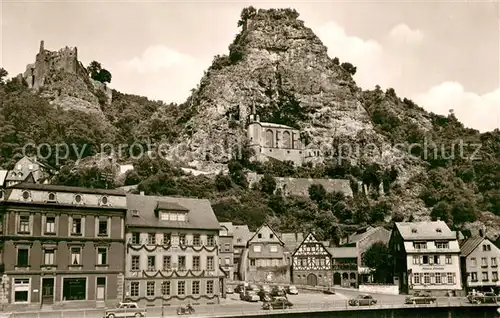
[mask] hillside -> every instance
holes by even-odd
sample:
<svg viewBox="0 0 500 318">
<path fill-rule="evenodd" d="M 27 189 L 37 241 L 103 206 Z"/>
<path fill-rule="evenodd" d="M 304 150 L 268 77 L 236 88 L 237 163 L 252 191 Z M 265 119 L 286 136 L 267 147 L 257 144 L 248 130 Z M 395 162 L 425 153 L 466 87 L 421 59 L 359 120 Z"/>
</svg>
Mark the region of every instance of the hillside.
<svg viewBox="0 0 500 318">
<path fill-rule="evenodd" d="M 356 70 L 355 66 L 327 55 L 327 49 L 316 35 L 298 17 L 298 13 L 290 9 L 255 10 L 251 7 L 243 10 L 238 24 L 242 28 L 229 48 L 229 54 L 216 56 L 192 95 L 181 105 L 167 104 L 113 91 L 109 102 L 100 102 L 98 114 L 71 107 L 55 108 L 49 97 L 41 92 L 33 94 L 26 83 L 15 78 L 1 85 L 0 131 L 1 165 L 10 166 L 24 144 L 29 142 L 54 144 L 63 142 L 92 146 L 85 149 L 84 156 L 96 155 L 101 143 L 157 143 L 163 141 L 171 145 L 177 156 L 168 156 L 169 160 L 135 161 L 136 171 L 127 175 L 126 184 L 140 183 L 139 189 L 151 194 L 184 195 L 211 198 L 216 214 L 223 220 L 248 223 L 253 227 L 266 220 L 283 230 L 303 230 L 314 226 L 323 229 L 323 239 L 335 238 L 342 231 L 367 223 L 386 224 L 392 220 L 439 217 L 458 227 L 476 229 L 486 223 L 491 234 L 498 234 L 500 223 L 496 215 L 500 213 L 500 131 L 482 134 L 474 130 L 467 129 L 451 114 L 446 117 L 428 113 L 410 100 L 399 98 L 393 89 L 364 91 L 358 87 L 352 77 Z M 314 166 L 293 167 L 286 162 L 251 163 L 249 149 L 243 148 L 242 156 L 234 157 L 235 149 L 247 143 L 247 123 L 253 108 L 262 121 L 286 125 L 299 130 L 306 143 L 322 150 L 323 160 Z M 284 198 L 273 194 L 268 180 L 255 189 L 248 189 L 245 173 L 250 170 L 272 176 L 312 178 L 345 178 L 350 180 L 356 197 L 350 199 L 315 189 L 309 198 Z M 76 176 L 71 169 L 76 154 L 72 153 L 66 161 L 56 163 L 53 155 L 47 158 L 52 165 L 66 165 L 55 182 L 74 185 L 103 186 L 103 182 L 94 182 L 97 168 L 85 167 Z M 229 166 L 229 177 L 219 175 L 215 178 L 189 176 L 178 170 L 180 166 L 191 166 L 214 172 Z M 458 153 L 459 139 L 467 144 L 462 155 L 449 156 L 452 148 Z M 77 81 L 67 81 L 70 76 L 65 74 L 65 86 L 86 81 L 80 73 Z M 46 91 L 53 91 L 61 82 L 54 78 Z M 357 187 L 359 180 L 369 190 L 366 195 Z M 482 145 L 475 155 L 477 160 L 469 160 L 476 148 L 474 144 Z M 76 84 L 71 89 L 84 90 Z"/>
</svg>

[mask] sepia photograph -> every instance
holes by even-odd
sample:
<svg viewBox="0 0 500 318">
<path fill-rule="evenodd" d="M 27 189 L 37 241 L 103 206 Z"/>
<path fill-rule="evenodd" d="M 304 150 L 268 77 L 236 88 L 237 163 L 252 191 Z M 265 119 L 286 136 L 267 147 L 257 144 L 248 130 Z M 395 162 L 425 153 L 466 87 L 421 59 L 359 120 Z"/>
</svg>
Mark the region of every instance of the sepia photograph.
<svg viewBox="0 0 500 318">
<path fill-rule="evenodd" d="M 233 317 L 316 318 L 500 318 L 500 2 L 496 0 L 398 0 L 248 1 L 226 0 L 0 0 L 0 318 L 229 318 Z"/>
</svg>

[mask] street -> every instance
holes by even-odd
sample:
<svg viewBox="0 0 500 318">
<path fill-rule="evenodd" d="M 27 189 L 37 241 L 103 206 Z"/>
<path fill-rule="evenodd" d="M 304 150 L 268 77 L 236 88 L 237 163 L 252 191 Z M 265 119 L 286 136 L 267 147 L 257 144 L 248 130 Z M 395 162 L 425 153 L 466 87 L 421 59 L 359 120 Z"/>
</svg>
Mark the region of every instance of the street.
<svg viewBox="0 0 500 318">
<path fill-rule="evenodd" d="M 293 308 L 284 310 L 289 312 L 302 311 L 321 311 L 354 309 L 358 308 L 347 305 L 348 300 L 355 297 L 360 294 L 357 290 L 340 290 L 334 295 L 330 295 L 309 291 L 300 291 L 299 295 L 288 295 L 288 299 L 293 303 Z M 196 312 L 192 317 L 223 317 L 225 314 L 228 317 L 262 314 L 266 312 L 262 308 L 262 302 L 252 303 L 241 301 L 238 294 L 230 294 L 227 299 L 222 299 L 220 305 L 205 305 L 195 306 Z M 377 300 L 377 304 L 368 308 L 374 309 L 379 308 L 424 307 L 441 307 L 471 305 L 466 299 L 457 297 L 453 298 L 446 297 L 438 298 L 435 304 L 429 305 L 404 305 L 405 295 L 395 295 L 373 294 L 373 298 Z M 26 312 L 11 314 L 9 318 L 103 318 L 105 312 L 101 309 L 92 309 L 88 310 L 79 310 Z M 162 318 L 162 307 L 147 307 L 147 317 Z M 163 313 L 163 317 L 178 317 L 176 313 L 177 306 L 164 307 Z M 362 306 L 357 309 L 365 309 L 369 306 Z"/>
</svg>

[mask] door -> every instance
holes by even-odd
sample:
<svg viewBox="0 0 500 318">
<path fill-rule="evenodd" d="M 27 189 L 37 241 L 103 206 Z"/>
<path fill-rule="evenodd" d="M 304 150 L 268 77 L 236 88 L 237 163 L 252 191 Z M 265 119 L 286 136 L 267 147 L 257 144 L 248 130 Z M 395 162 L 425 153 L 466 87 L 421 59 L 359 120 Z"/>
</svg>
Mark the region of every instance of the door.
<svg viewBox="0 0 500 318">
<path fill-rule="evenodd" d="M 101 301 L 105 300 L 106 279 L 105 277 L 99 277 L 98 276 L 97 281 L 96 300 Z"/>
<path fill-rule="evenodd" d="M 54 278 L 42 278 L 42 304 L 49 304 L 47 305 L 53 304 L 54 300 Z"/>
<path fill-rule="evenodd" d="M 317 276 L 315 274 L 311 273 L 307 276 L 307 285 L 314 286 L 318 285 L 317 284 Z"/>
<path fill-rule="evenodd" d="M 334 275 L 333 282 L 334 280 L 334 285 L 341 285 L 341 277 L 340 273 L 335 273 Z"/>
</svg>

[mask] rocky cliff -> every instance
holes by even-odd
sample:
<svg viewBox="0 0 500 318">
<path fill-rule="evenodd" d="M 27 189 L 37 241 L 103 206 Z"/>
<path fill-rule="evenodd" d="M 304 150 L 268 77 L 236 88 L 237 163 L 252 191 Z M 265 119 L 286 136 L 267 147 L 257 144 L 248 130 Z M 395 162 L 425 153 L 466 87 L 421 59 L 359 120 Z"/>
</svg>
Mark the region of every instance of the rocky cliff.
<svg viewBox="0 0 500 318">
<path fill-rule="evenodd" d="M 67 47 L 56 51 L 51 51 L 44 48 L 44 41 L 41 41 L 39 53 L 37 55 L 34 63 L 27 65 L 26 70 L 20 77 L 24 78 L 29 87 L 40 93 L 41 96 L 49 99 L 52 104 L 59 106 L 65 110 L 74 110 L 93 113 L 103 118 L 104 117 L 100 107 L 111 104 L 112 92 L 105 84 L 96 81 L 90 78 L 86 69 L 78 59 L 78 53 L 77 48 L 71 48 Z"/>
</svg>

